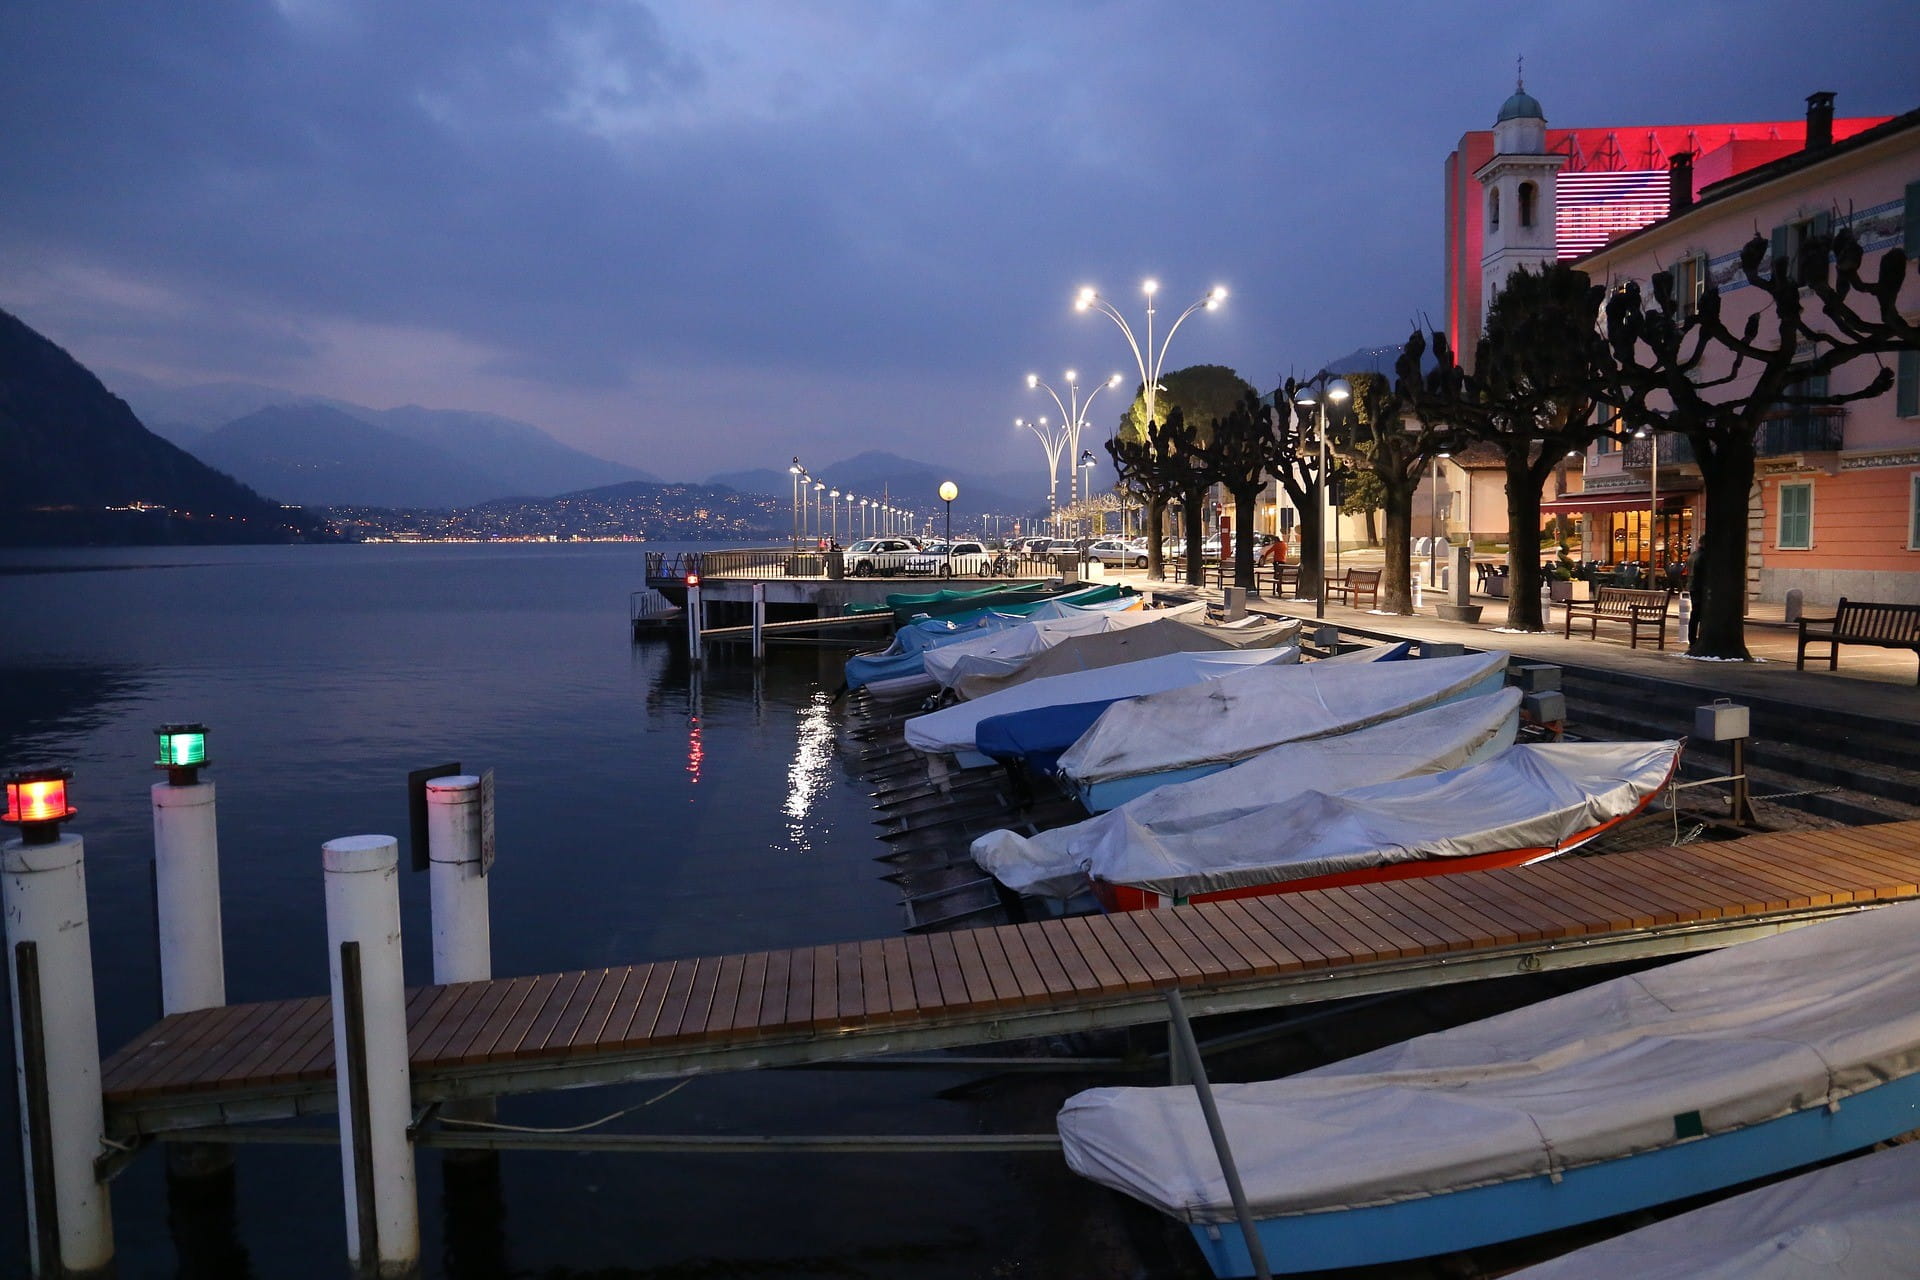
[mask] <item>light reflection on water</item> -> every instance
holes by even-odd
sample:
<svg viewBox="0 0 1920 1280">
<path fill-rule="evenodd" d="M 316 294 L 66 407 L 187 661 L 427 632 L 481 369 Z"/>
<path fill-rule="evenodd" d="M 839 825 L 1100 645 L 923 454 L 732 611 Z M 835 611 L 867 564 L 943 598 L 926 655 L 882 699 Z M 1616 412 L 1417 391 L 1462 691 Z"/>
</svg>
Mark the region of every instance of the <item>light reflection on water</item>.
<svg viewBox="0 0 1920 1280">
<path fill-rule="evenodd" d="M 835 728 L 830 694 L 815 689 L 799 714 L 796 747 L 788 772 L 788 795 L 784 808 L 789 821 L 789 851 L 803 851 L 810 848 L 806 820 L 829 788 Z"/>
</svg>

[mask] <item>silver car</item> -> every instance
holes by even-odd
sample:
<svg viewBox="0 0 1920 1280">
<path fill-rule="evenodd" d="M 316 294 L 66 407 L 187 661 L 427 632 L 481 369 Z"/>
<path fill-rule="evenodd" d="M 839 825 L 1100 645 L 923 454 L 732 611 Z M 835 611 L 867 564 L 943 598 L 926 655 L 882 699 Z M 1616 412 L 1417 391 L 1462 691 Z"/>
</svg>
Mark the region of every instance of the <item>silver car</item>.
<svg viewBox="0 0 1920 1280">
<path fill-rule="evenodd" d="M 1148 559 L 1146 552 L 1119 538 L 1104 538 L 1095 541 L 1088 546 L 1084 554 L 1087 558 L 1096 559 L 1107 565 L 1130 565 L 1137 568 L 1147 567 Z"/>
</svg>

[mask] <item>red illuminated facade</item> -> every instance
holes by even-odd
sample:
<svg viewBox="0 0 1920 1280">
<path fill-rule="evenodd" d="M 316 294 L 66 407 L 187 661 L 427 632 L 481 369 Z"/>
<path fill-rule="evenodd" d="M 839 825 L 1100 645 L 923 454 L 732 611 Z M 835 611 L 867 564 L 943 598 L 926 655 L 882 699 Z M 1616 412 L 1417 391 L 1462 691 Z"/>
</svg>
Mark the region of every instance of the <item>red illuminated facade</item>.
<svg viewBox="0 0 1920 1280">
<path fill-rule="evenodd" d="M 1669 161 L 1678 154 L 1692 154 L 1692 192 L 1805 148 L 1805 119 L 1770 122 L 1649 126 L 1615 126 L 1546 130 L 1547 151 L 1568 157 L 1554 181 L 1554 227 L 1558 258 L 1573 259 L 1591 253 L 1616 237 L 1663 219 L 1669 212 Z M 1490 129 L 1466 132 L 1445 163 L 1445 277 L 1446 327 L 1463 359 L 1470 360 L 1480 335 L 1482 317 L 1485 198 L 1475 174 L 1494 158 L 1494 132 Z M 1834 119 L 1833 140 L 1841 141 L 1885 121 L 1889 116 Z"/>
</svg>

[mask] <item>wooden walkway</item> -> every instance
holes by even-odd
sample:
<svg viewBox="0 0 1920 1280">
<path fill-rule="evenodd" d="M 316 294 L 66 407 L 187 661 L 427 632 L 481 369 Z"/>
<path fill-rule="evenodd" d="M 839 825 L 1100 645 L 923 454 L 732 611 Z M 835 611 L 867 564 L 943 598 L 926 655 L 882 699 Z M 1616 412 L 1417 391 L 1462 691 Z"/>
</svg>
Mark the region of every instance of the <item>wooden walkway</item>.
<svg viewBox="0 0 1920 1280">
<path fill-rule="evenodd" d="M 1531 867 L 1098 917 L 596 969 L 412 990 L 408 1004 L 414 1090 L 420 1102 L 732 1069 L 788 1065 L 1162 1020 L 1162 992 L 1177 985 L 1194 1013 L 1277 1006 L 1522 972 L 1708 949 L 1881 902 L 1920 897 L 1920 821 L 1551 861 Z M 322 996 L 169 1016 L 113 1055 L 102 1068 L 110 1131 L 116 1137 L 333 1109 L 330 1001 Z"/>
</svg>

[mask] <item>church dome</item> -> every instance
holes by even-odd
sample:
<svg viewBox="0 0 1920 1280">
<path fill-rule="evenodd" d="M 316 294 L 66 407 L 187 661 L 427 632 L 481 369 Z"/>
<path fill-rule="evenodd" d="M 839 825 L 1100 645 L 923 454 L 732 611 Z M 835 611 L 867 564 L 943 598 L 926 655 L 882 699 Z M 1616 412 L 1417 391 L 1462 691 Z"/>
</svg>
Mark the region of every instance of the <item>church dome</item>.
<svg viewBox="0 0 1920 1280">
<path fill-rule="evenodd" d="M 1545 119 L 1544 111 L 1539 102 L 1521 88 L 1517 88 L 1501 107 L 1495 124 L 1519 119 Z"/>
</svg>

